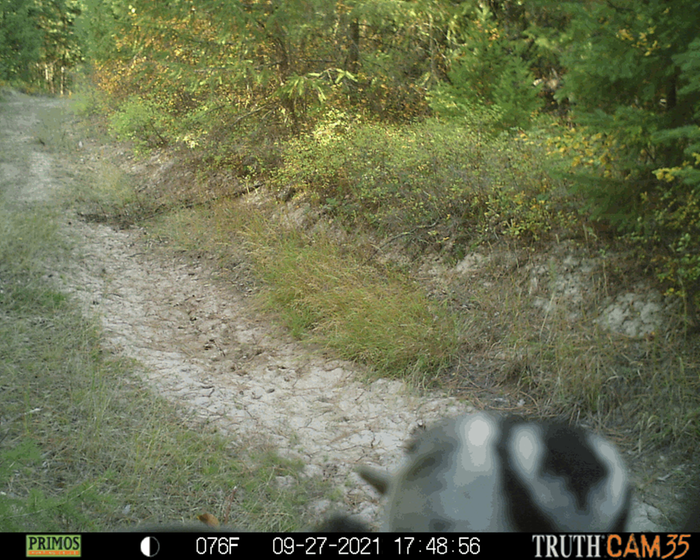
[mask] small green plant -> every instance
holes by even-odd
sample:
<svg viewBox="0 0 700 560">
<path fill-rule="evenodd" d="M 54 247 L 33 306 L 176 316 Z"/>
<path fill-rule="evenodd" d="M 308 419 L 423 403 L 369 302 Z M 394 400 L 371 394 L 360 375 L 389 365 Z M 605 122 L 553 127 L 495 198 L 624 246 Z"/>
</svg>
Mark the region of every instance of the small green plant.
<svg viewBox="0 0 700 560">
<path fill-rule="evenodd" d="M 344 250 L 323 232 L 312 236 L 267 221 L 259 223 L 247 233 L 256 267 L 266 284 L 264 295 L 265 307 L 279 312 L 294 334 L 300 337 L 307 337 L 333 348 L 340 356 L 368 364 L 380 375 L 395 377 L 414 377 L 419 380 L 432 377 L 449 366 L 460 344 L 461 329 L 459 320 L 443 305 L 428 299 L 422 290 L 401 273 L 389 268 L 379 268 L 362 262 L 356 253 Z"/>
<path fill-rule="evenodd" d="M 117 109 L 109 118 L 110 128 L 118 139 L 132 141 L 138 151 L 143 151 L 157 147 L 168 145 L 168 138 L 166 133 L 168 120 L 165 112 L 161 110 L 155 102 L 135 96 L 130 98 Z"/>
</svg>

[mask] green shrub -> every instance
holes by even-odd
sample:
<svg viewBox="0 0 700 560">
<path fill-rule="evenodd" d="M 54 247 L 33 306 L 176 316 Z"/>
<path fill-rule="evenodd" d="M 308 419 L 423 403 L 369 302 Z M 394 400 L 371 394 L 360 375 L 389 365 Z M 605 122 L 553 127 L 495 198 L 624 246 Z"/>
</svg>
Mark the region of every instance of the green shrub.
<svg viewBox="0 0 700 560">
<path fill-rule="evenodd" d="M 465 128 L 432 120 L 418 125 L 398 126 L 363 124 L 343 126 L 330 130 L 327 125 L 317 127 L 314 133 L 291 141 L 284 152 L 284 162 L 274 180 L 278 188 L 299 190 L 314 199 L 332 215 L 340 217 L 346 223 L 367 225 L 384 235 L 401 237 L 424 246 L 452 246 L 456 243 L 474 242 L 496 234 L 536 240 L 568 220 L 566 201 L 559 194 L 560 190 L 542 169 L 543 151 L 524 135 L 518 138 L 486 138 Z"/>
<path fill-rule="evenodd" d="M 159 108 L 157 104 L 149 100 L 133 96 L 109 117 L 110 128 L 119 140 L 126 141 L 132 141 L 138 151 L 146 150 L 166 145 L 168 141 L 166 133 L 168 126 L 168 118 L 166 113 Z"/>
</svg>

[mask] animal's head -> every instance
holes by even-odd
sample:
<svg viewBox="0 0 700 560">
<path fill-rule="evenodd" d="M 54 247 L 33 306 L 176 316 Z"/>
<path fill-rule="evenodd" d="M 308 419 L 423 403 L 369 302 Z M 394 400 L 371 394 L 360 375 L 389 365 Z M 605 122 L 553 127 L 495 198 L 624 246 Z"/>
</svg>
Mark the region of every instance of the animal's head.
<svg viewBox="0 0 700 560">
<path fill-rule="evenodd" d="M 535 532 L 624 531 L 629 508 L 631 492 L 623 461 L 614 446 L 603 438 L 587 431 L 555 424 L 538 423 L 477 413 L 443 422 L 423 433 L 409 444 L 406 462 L 393 477 L 371 468 L 362 468 L 359 473 L 387 499 L 384 531 L 530 531 Z"/>
</svg>

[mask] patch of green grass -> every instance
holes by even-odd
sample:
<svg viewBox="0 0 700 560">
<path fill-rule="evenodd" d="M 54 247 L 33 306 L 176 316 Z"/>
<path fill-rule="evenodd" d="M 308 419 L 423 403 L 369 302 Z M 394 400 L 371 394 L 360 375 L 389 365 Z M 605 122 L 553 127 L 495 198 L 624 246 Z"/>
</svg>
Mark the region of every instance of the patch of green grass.
<svg viewBox="0 0 700 560">
<path fill-rule="evenodd" d="M 208 251 L 224 262 L 242 258 L 250 260 L 257 277 L 263 281 L 259 296 L 262 307 L 277 314 L 293 335 L 333 349 L 337 356 L 361 362 L 371 367 L 377 375 L 392 377 L 409 377 L 420 383 L 433 378 L 452 364 L 461 343 L 462 323 L 446 306 L 427 297 L 425 291 L 400 270 L 368 261 L 357 247 L 342 246 L 327 232 L 305 233 L 297 228 L 284 226 L 279 220 L 269 217 L 270 210 L 257 208 L 242 202 L 222 202 L 209 209 L 191 209 L 174 212 L 160 219 L 154 233 L 174 241 L 180 248 L 190 251 Z"/>
<path fill-rule="evenodd" d="M 268 309 L 278 310 L 296 336 L 309 336 L 314 340 L 334 349 L 340 356 L 370 365 L 378 374 L 393 377 L 404 377 L 408 375 L 433 376 L 450 365 L 459 346 L 459 320 L 444 306 L 428 299 L 424 290 L 399 271 L 363 263 L 357 253 L 340 245 L 323 232 L 309 235 L 294 229 L 274 225 L 269 222 L 259 229 L 249 229 L 247 233 L 257 269 L 265 282 L 264 303 Z"/>
<path fill-rule="evenodd" d="M 452 301 L 463 301 L 468 312 L 460 315 L 426 296 L 424 289 L 410 281 L 407 275 L 391 267 L 377 265 L 353 237 L 342 244 L 320 226 L 314 234 L 281 224 L 273 209 L 232 202 L 205 209 L 184 210 L 162 218 L 159 231 L 186 251 L 210 251 L 224 261 L 236 254 L 252 260 L 255 271 L 263 281 L 259 296 L 263 306 L 277 314 L 295 336 L 333 348 L 337 355 L 364 362 L 380 375 L 409 377 L 420 382 L 427 377 L 464 385 L 470 398 L 481 399 L 480 386 L 488 403 L 495 390 L 514 395 L 528 395 L 523 411 L 542 416 L 568 416 L 573 422 L 583 418 L 601 428 L 621 425 L 630 433 L 638 433 L 640 446 L 675 444 L 687 450 L 699 437 L 697 429 L 698 402 L 697 349 L 691 341 L 675 336 L 634 341 L 608 332 L 594 322 L 611 286 L 601 281 L 589 284 L 584 300 L 572 307 L 560 294 L 547 314 L 533 306 L 528 262 L 540 264 L 541 255 L 521 250 L 519 266 L 513 266 L 513 253 L 502 247 L 491 249 L 489 264 L 474 272 L 469 281 L 453 285 Z M 461 370 L 450 376 L 435 377 L 455 361 L 461 362 Z M 551 260 L 551 286 L 557 285 L 558 267 Z M 551 299 L 550 286 L 544 285 L 536 295 Z"/>
</svg>

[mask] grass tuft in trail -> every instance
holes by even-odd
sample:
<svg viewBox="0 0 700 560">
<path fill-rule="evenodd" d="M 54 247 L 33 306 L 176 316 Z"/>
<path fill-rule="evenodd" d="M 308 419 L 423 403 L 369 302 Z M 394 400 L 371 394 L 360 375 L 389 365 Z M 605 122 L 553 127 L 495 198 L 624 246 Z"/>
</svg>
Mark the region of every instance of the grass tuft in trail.
<svg viewBox="0 0 700 560">
<path fill-rule="evenodd" d="M 260 300 L 262 307 L 279 315 L 294 336 L 332 348 L 337 356 L 366 363 L 377 375 L 409 378 L 421 385 L 452 365 L 461 343 L 463 324 L 445 305 L 429 298 L 426 292 L 401 271 L 363 258 L 365 251 L 355 246 L 344 246 L 328 232 L 320 229 L 314 233 L 306 233 L 273 217 L 270 209 L 260 209 L 244 202 L 229 201 L 213 205 L 211 209 L 190 209 L 172 213 L 160 220 L 155 233 L 174 240 L 182 249 L 211 251 L 223 262 L 246 259 L 252 262 L 256 274 L 262 281 Z"/>
</svg>

